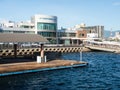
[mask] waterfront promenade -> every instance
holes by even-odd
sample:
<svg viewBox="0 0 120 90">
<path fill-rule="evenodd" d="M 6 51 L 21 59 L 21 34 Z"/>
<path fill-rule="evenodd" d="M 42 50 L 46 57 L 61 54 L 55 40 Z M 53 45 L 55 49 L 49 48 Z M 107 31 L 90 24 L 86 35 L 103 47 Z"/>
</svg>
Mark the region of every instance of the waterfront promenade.
<svg viewBox="0 0 120 90">
<path fill-rule="evenodd" d="M 120 43 L 114 42 L 106 42 L 108 41 L 104 42 L 100 42 L 92 41 L 91 42 L 87 42 L 85 46 L 87 48 L 92 49 L 90 50 L 103 51 L 112 52 L 116 53 L 120 53 Z"/>
<path fill-rule="evenodd" d="M 111 48 L 113 49 L 104 47 L 99 46 L 95 45 L 97 46 L 85 46 L 88 48 L 94 51 L 100 51 L 113 52 L 117 52 L 118 50 Z"/>
</svg>

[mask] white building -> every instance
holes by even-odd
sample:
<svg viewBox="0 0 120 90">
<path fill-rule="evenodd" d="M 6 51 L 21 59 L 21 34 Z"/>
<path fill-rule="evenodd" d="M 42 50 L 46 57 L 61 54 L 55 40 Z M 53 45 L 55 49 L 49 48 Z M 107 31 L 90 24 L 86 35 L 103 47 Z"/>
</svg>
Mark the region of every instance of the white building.
<svg viewBox="0 0 120 90">
<path fill-rule="evenodd" d="M 87 37 L 88 39 L 91 38 L 98 38 L 98 34 L 96 33 L 87 33 Z"/>
<path fill-rule="evenodd" d="M 109 37 L 110 40 L 115 40 L 116 41 L 120 40 L 120 32 L 115 32 L 115 36 L 111 37 L 113 36 Z"/>
<path fill-rule="evenodd" d="M 120 32 L 116 32 L 115 35 L 116 38 L 120 39 Z"/>
<path fill-rule="evenodd" d="M 35 27 L 34 23 L 31 23 L 31 21 L 23 21 L 21 22 L 15 23 L 15 26 L 14 27 L 26 28 L 31 29 L 35 29 Z"/>
<path fill-rule="evenodd" d="M 12 21 L 2 20 L 4 21 L 0 21 L 0 27 L 10 27 L 10 28 L 14 27 L 15 23 Z"/>
</svg>

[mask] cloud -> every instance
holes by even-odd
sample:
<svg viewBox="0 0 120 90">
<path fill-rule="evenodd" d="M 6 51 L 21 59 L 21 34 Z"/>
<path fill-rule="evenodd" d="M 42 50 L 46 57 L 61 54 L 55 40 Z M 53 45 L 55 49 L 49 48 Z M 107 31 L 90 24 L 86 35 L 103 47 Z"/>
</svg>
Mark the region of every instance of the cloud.
<svg viewBox="0 0 120 90">
<path fill-rule="evenodd" d="M 120 6 L 120 2 L 114 2 L 113 5 L 116 6 Z"/>
</svg>

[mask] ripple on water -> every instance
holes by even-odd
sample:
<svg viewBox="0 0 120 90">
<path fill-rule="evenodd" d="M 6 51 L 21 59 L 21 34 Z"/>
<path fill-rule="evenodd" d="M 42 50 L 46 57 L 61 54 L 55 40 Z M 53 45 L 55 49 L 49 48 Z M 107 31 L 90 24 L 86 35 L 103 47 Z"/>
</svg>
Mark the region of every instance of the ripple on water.
<svg viewBox="0 0 120 90">
<path fill-rule="evenodd" d="M 50 71 L 46 71 L 34 73 L 21 75 L 5 77 L 4 78 L 0 78 L 0 90 L 120 90 L 120 58 L 119 60 L 120 55 L 118 54 L 103 52 L 86 52 L 84 53 L 83 54 L 83 60 L 88 62 L 90 64 L 86 67 L 80 68 L 71 68 L 67 69 Z M 63 53 L 61 57 L 63 59 L 78 60 L 79 62 L 80 58 L 80 54 L 78 53 Z"/>
</svg>

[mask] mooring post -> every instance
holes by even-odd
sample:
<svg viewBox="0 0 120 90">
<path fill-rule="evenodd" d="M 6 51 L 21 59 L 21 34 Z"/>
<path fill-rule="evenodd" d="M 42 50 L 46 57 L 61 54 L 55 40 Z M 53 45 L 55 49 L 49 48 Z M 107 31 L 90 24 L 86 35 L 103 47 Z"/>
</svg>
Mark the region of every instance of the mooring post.
<svg viewBox="0 0 120 90">
<path fill-rule="evenodd" d="M 41 58 L 41 61 L 44 62 L 44 44 L 41 44 L 41 50 L 40 54 Z"/>
<path fill-rule="evenodd" d="M 17 56 L 17 44 L 14 44 L 14 58 L 18 57 Z"/>
<path fill-rule="evenodd" d="M 45 64 L 47 61 L 47 57 L 45 55 L 44 60 L 45 58 Z"/>
</svg>

